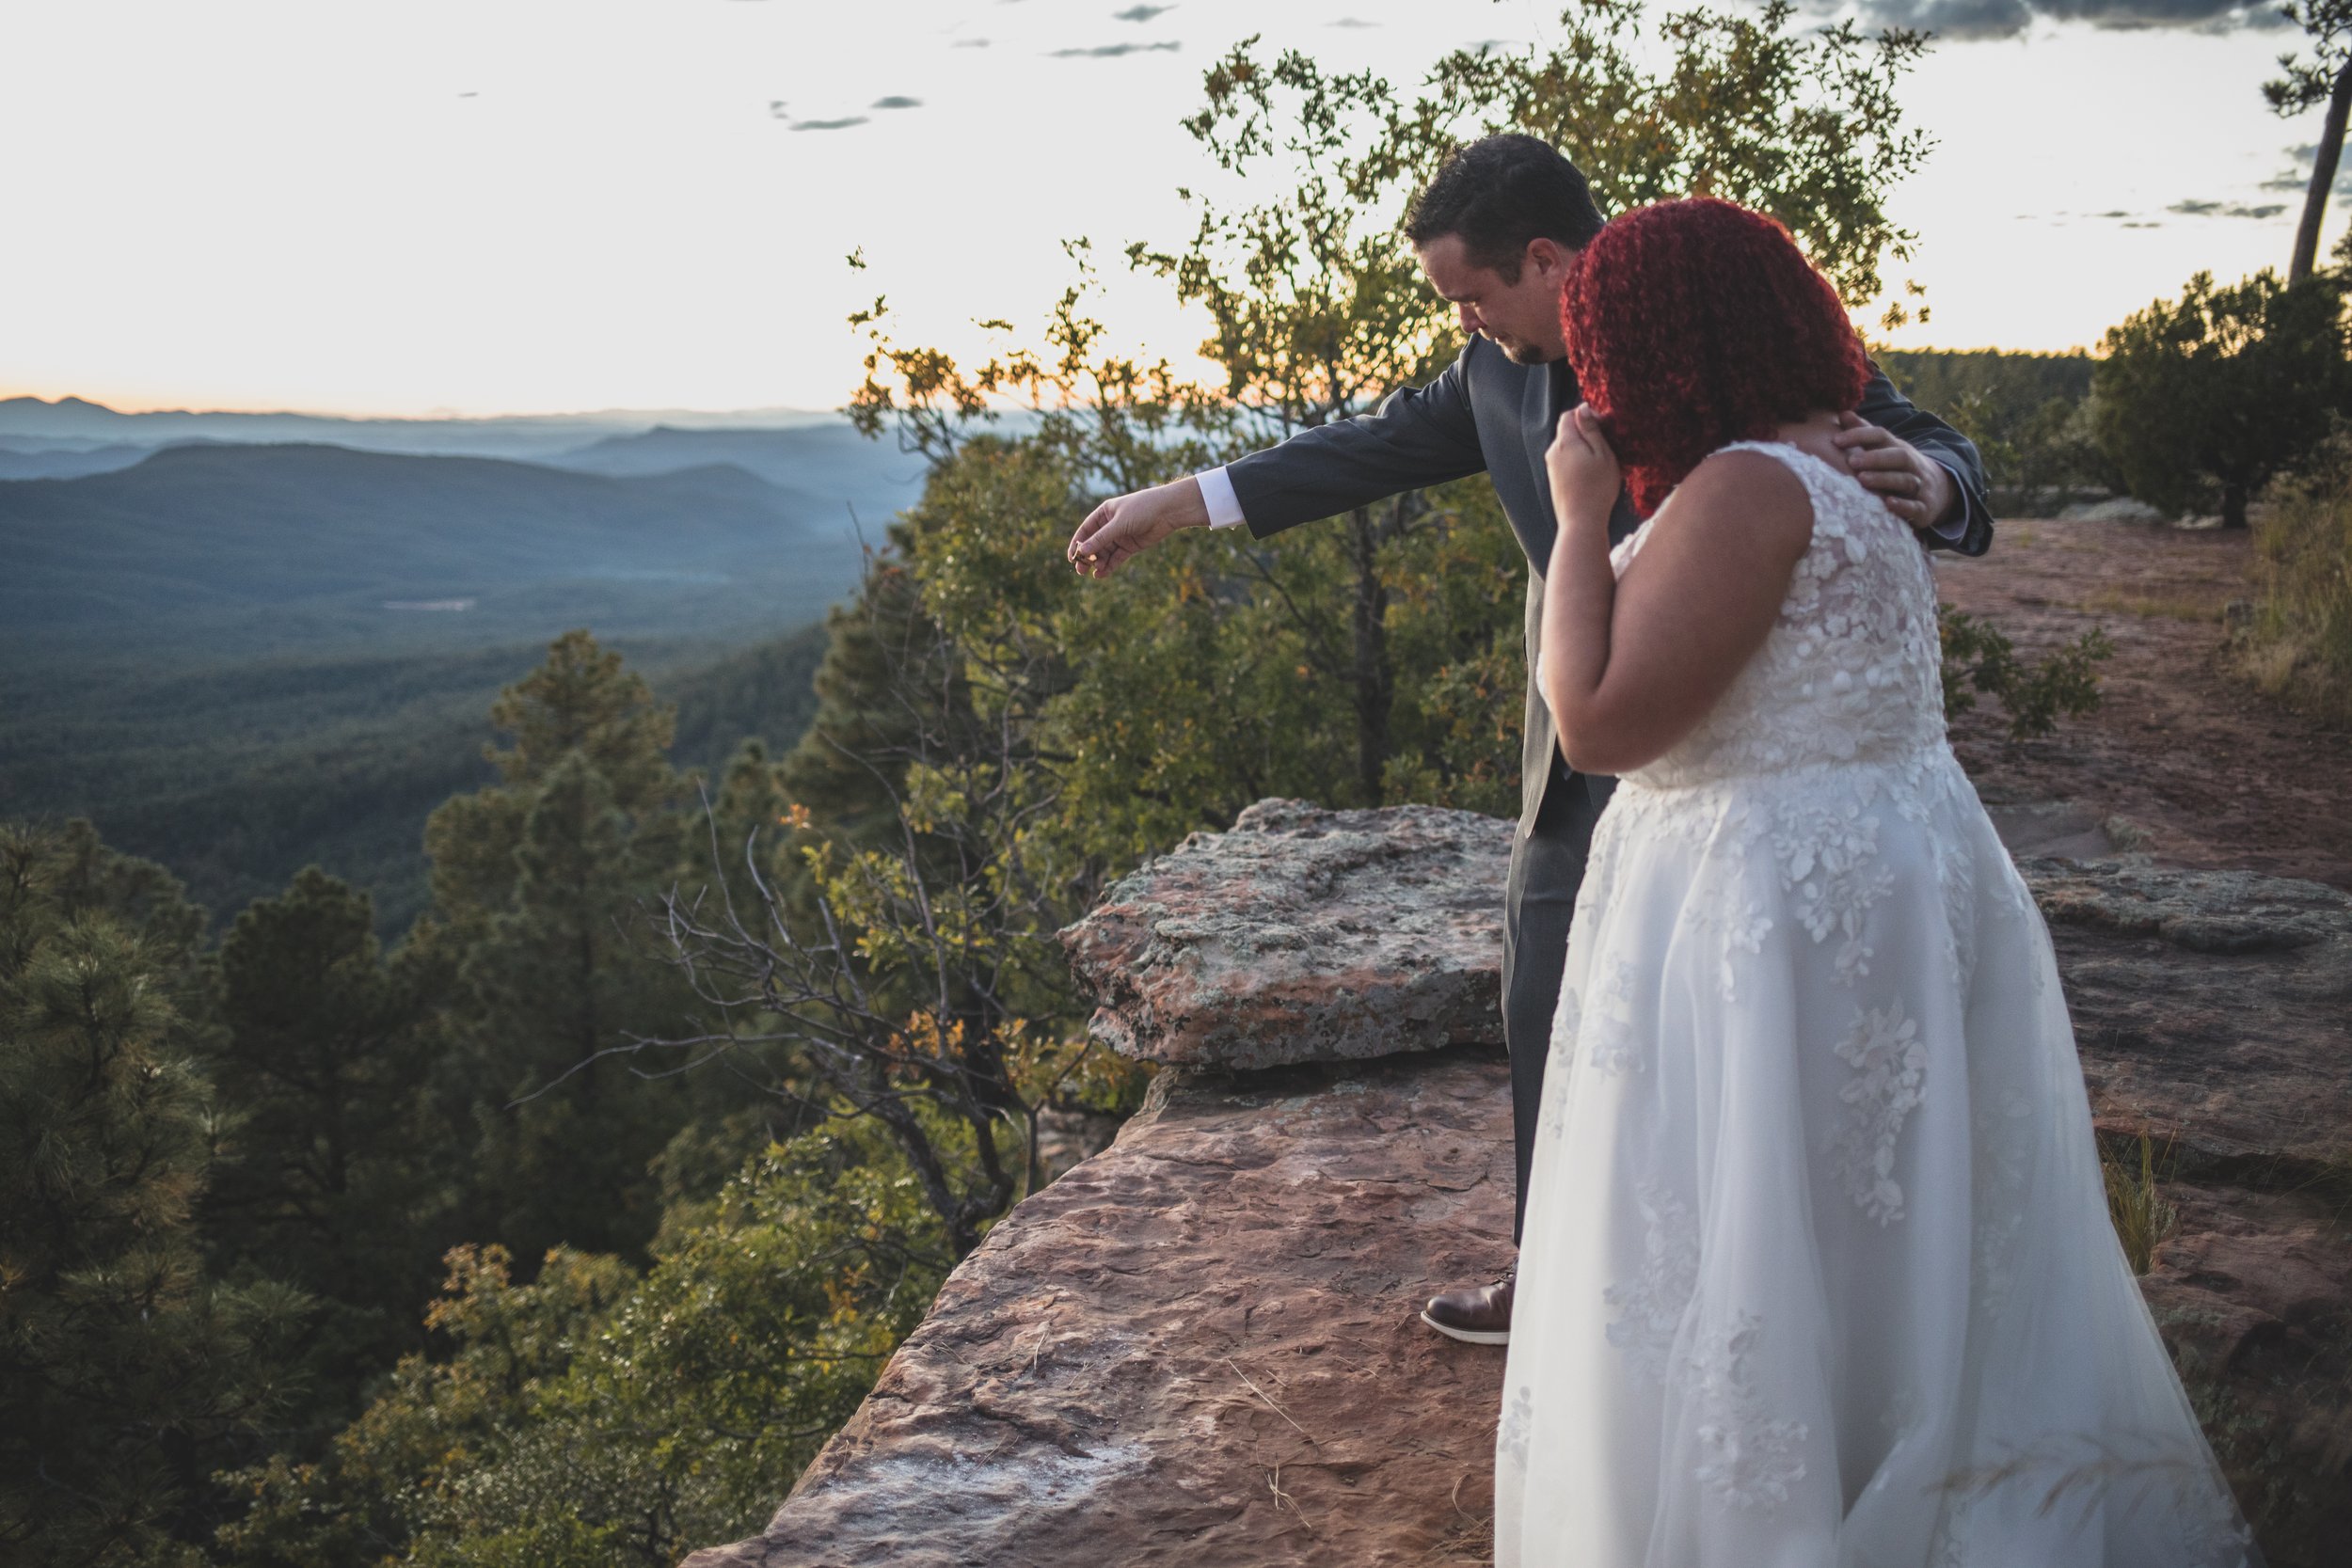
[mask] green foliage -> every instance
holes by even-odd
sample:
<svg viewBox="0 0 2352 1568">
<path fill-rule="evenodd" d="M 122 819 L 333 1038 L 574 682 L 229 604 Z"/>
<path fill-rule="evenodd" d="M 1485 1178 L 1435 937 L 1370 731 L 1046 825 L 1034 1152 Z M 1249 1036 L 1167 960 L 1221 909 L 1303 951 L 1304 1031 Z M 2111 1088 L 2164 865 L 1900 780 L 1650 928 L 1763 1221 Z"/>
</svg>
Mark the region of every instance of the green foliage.
<svg viewBox="0 0 2352 1568">
<path fill-rule="evenodd" d="M 9 1212 L 0 1226 L 0 1376 L 14 1424 L 0 1539 L 46 1560 L 188 1563 L 231 1509 L 212 1470 L 236 1465 L 243 1513 L 222 1538 L 253 1561 L 646 1561 L 748 1528 L 868 1385 L 881 1358 L 922 1309 L 949 1254 L 915 1180 L 871 1127 L 795 1144 L 727 1185 L 746 1148 L 822 1122 L 841 1106 L 800 1098 L 747 1117 L 735 1082 L 641 1076 L 615 1054 L 685 1009 L 676 977 L 644 950 L 641 905 L 686 864 L 689 778 L 669 766 L 670 710 L 585 634 L 565 638 L 495 705 L 497 784 L 450 800 L 432 821 L 437 908 L 388 958 L 367 897 L 313 866 L 240 915 L 215 956 L 200 951 L 203 917 L 162 869 L 108 851 L 87 823 L 9 840 L 0 916 L 0 1110 Z M 745 744 L 717 804 L 731 824 L 771 820 L 782 800 L 760 746 Z M 1016 1034 L 1014 1069 L 1044 1098 L 1101 1085 Z M 465 1234 L 454 1303 L 416 1323 L 438 1250 Z M 557 1242 L 644 1249 L 661 1223 L 652 1273 Z M 516 1241 L 552 1257 L 540 1277 L 516 1285 L 504 1263 Z M 707 1431 L 670 1401 L 681 1378 L 707 1380 Z M 621 1315 L 583 1360 L 579 1340 L 633 1291 L 643 1318 Z M 968 1134 L 935 1125 L 933 1141 L 969 1160 Z M 459 1354 L 429 1360 L 425 1335 Z"/>
<path fill-rule="evenodd" d="M 2313 452 L 2303 470 L 2274 481 L 2255 533 L 2260 604 L 2240 649 L 2240 664 L 2265 690 L 2337 718 L 2352 718 L 2352 429 L 2341 424 Z"/>
<path fill-rule="evenodd" d="M 551 644 L 546 663 L 503 694 L 491 718 L 513 743 L 485 752 L 501 772 L 500 784 L 445 802 L 426 824 L 436 910 L 411 942 L 453 973 L 438 1094 L 451 1120 L 473 1125 L 469 1166 L 470 1232 L 501 1239 L 528 1258 L 557 1244 L 630 1252 L 644 1245 L 659 1218 L 646 1164 L 695 1108 L 678 1079 L 649 1081 L 615 1058 L 632 1035 L 657 1035 L 686 1009 L 679 986 L 637 942 L 638 903 L 661 888 L 682 853 L 684 780 L 666 760 L 673 713 L 586 632 L 571 632 Z"/>
<path fill-rule="evenodd" d="M 291 1395 L 276 1355 L 306 1307 L 297 1291 L 264 1280 L 231 1287 L 208 1277 L 195 1218 L 227 1122 L 192 1055 L 197 1028 L 172 999 L 187 993 L 194 915 L 158 869 L 105 853 L 83 823 L 64 834 L 0 829 L 0 1548 L 14 1561 L 174 1565 L 200 1560 L 172 1538 L 200 1506 L 201 1464 L 231 1437 L 277 1412 Z"/>
<path fill-rule="evenodd" d="M 2208 272 L 2194 276 L 2178 302 L 2159 300 L 2107 331 L 2094 380 L 2091 422 L 2095 441 L 2135 495 L 2164 510 L 2179 513 L 2217 502 L 2225 526 L 2245 527 L 2249 499 L 2273 475 L 2298 463 L 2328 432 L 2330 414 L 2350 400 L 2342 277 L 2321 273 L 2290 286 L 2267 269 L 2233 285 L 2216 285 Z"/>
<path fill-rule="evenodd" d="M 331 1429 L 357 1413 L 360 1385 L 417 1342 L 409 1307 L 432 1291 L 456 1185 L 442 1163 L 423 1155 L 446 1144 L 426 1122 L 423 1092 L 437 1040 L 427 1023 L 449 981 L 430 946 L 405 947 L 389 965 L 381 958 L 368 897 L 311 866 L 279 898 L 258 900 L 240 914 L 220 947 L 220 1023 L 204 1054 L 211 1080 L 240 1117 L 203 1209 L 220 1267 L 295 1283 L 320 1303 L 300 1347 L 308 1421 Z"/>
<path fill-rule="evenodd" d="M 817 811 L 834 831 L 859 842 L 898 832 L 894 795 L 903 784 L 905 760 L 917 746 L 918 721 L 908 702 L 910 687 L 930 704 L 958 704 L 954 667 L 918 668 L 924 651 L 936 646 L 936 629 L 924 610 L 918 586 L 898 559 L 882 555 L 871 563 L 858 594 L 828 614 L 826 650 L 813 679 L 818 705 L 808 727 L 786 758 L 778 780 L 786 800 Z M 892 537 L 903 539 L 904 524 L 895 524 Z"/>
<path fill-rule="evenodd" d="M 867 769 L 872 795 L 853 798 L 846 832 L 787 796 L 793 764 L 769 769 L 754 753 L 738 760 L 710 819 L 723 877 L 712 886 L 662 898 L 659 929 L 703 1007 L 703 1032 L 656 1043 L 704 1059 L 726 1057 L 737 1073 L 788 1102 L 821 1101 L 879 1124 L 911 1170 L 958 1258 L 1039 1174 L 1035 1116 L 1067 1073 L 1034 1090 L 1040 1058 L 1094 1050 L 1069 1034 L 1076 1008 L 1053 932 L 1083 910 L 1100 880 L 1082 851 L 1050 831 L 1055 776 L 1038 766 L 1038 694 L 1056 686 L 1061 657 L 1025 641 L 1013 593 L 991 623 L 1004 640 L 949 642 L 937 618 L 907 605 L 911 577 L 885 564 L 869 578 L 867 608 L 898 603 L 893 635 L 872 635 L 878 615 L 844 615 L 845 658 L 829 662 L 828 713 L 885 716 L 846 757 Z M 1001 450 L 987 438 L 969 442 L 941 471 L 963 472 Z M 822 717 L 802 754 L 831 742 Z M 1027 448 L 1030 466 L 1052 467 L 1050 453 Z M 1042 1041 L 1031 1023 L 1050 1021 Z"/>
<path fill-rule="evenodd" d="M 2152 1139 L 2144 1132 L 2137 1140 L 2137 1160 L 2126 1159 L 2103 1144 L 2100 1158 L 2110 1219 L 2135 1275 L 2147 1275 L 2153 1267 L 2156 1251 L 2177 1227 L 2177 1209 L 2162 1198 Z"/>
<path fill-rule="evenodd" d="M 1977 692 L 1995 697 L 2010 716 L 2010 737 L 2016 741 L 2053 734 L 2060 716 L 2078 717 L 2096 710 L 2100 701 L 2095 665 L 2112 656 L 2113 646 L 2101 628 L 2096 627 L 2038 662 L 2018 657 L 2009 638 L 1989 622 L 1939 604 L 1938 626 L 1942 649 L 1942 686 L 1947 721 L 1974 709 Z"/>
<path fill-rule="evenodd" d="M 1789 0 L 1768 0 L 1757 13 L 1695 8 L 1668 13 L 1657 24 L 1658 50 L 1645 39 L 1643 8 L 1629 0 L 1580 0 L 1561 12 L 1556 39 L 1525 51 L 1462 50 L 1441 59 L 1403 127 L 1423 159 L 1431 149 L 1489 131 L 1517 130 L 1541 136 L 1567 153 L 1589 177 L 1605 215 L 1683 195 L 1711 195 L 1769 213 L 1787 227 L 1849 303 L 1857 306 L 1883 293 L 1884 261 L 1910 261 L 1916 236 L 1895 222 L 1884 208 L 1890 190 L 1923 163 L 1934 142 L 1906 123 L 1897 88 L 1926 51 L 1927 34 L 1897 27 L 1864 37 L 1851 21 L 1827 28 L 1792 26 L 1801 12 Z M 1885 313 L 1889 328 L 1928 313 L 1898 301 Z"/>
<path fill-rule="evenodd" d="M 505 1248 L 469 1246 L 451 1251 L 444 1294 L 425 1313 L 425 1323 L 454 1341 L 454 1354 L 439 1364 L 416 1354 L 404 1357 L 383 1391 L 316 1463 L 298 1463 L 282 1454 L 222 1480 L 247 1503 L 244 1515 L 218 1534 L 231 1562 L 276 1568 L 348 1568 L 405 1560 L 416 1539 L 468 1477 L 491 1465 L 539 1386 L 564 1373 L 598 1317 L 628 1290 L 633 1275 L 620 1260 L 560 1248 L 550 1252 L 529 1285 L 512 1282 Z"/>
<path fill-rule="evenodd" d="M 529 1563 L 530 1568 L 667 1568 L 691 1548 L 755 1532 L 782 1491 L 863 1397 L 884 1358 L 927 1308 L 946 1270 L 946 1252 L 917 1190 L 868 1123 L 810 1132 L 755 1157 L 712 1200 L 674 1210 L 641 1277 L 614 1259 L 557 1250 L 528 1286 L 513 1282 L 502 1250 L 459 1248 L 428 1321 L 455 1345 L 446 1362 L 407 1357 L 375 1403 L 312 1465 L 277 1458 L 234 1478 L 253 1507 L 221 1536 L 233 1562 L 252 1568 L 351 1568 L 393 1563 L 473 1568 Z"/>
<path fill-rule="evenodd" d="M 373 895 L 380 938 L 397 939 L 429 905 L 423 824 L 439 803 L 495 776 L 480 755 L 486 711 L 503 685 L 544 655 L 544 642 L 455 652 L 381 649 L 345 657 L 286 655 L 222 662 L 199 649 L 176 649 L 168 662 L 51 648 L 0 656 L 0 793 L 17 813 L 88 816 L 113 845 L 168 865 L 201 905 L 226 917 L 257 898 L 276 895 L 304 865 L 316 863 Z M 707 641 L 609 641 L 678 708 L 673 753 L 681 765 L 718 768 L 746 735 L 787 748 L 805 729 L 816 705 L 807 676 L 824 649 L 823 627 L 816 625 L 728 653 Z"/>
<path fill-rule="evenodd" d="M 1994 507 L 2003 515 L 2052 515 L 2082 493 L 2101 494 L 2123 487 L 2091 439 L 2088 402 L 2095 362 L 2086 354 L 2038 354 L 1982 351 L 1879 351 L 1874 357 L 1897 387 L 1918 406 L 1934 410 L 1978 445 Z"/>
<path fill-rule="evenodd" d="M 855 412 L 872 432 L 892 422 L 936 467 L 900 545 L 935 622 L 961 650 L 1021 646 L 1041 686 L 1022 703 L 1038 715 L 1037 756 L 1056 773 L 1058 830 L 1105 876 L 1268 793 L 1355 805 L 1415 798 L 1508 810 L 1518 769 L 1524 566 L 1484 478 L 1402 498 L 1263 543 L 1227 535 L 1153 553 L 1105 583 L 1049 582 L 1051 551 L 1095 498 L 1168 480 L 1298 429 L 1359 413 L 1394 388 L 1429 375 L 1456 347 L 1447 308 L 1429 292 L 1395 230 L 1406 202 L 1454 143 L 1493 128 L 1549 135 L 1578 158 L 1605 201 L 1626 205 L 1703 188 L 1779 213 L 1852 298 L 1876 293 L 1882 255 L 1904 256 L 1910 238 L 1884 214 L 1883 196 L 1925 153 L 1926 138 L 1903 128 L 1894 87 L 1920 52 L 1915 35 L 1793 30 L 1794 8 L 1678 14 L 1662 27 L 1663 63 L 1646 47 L 1634 7 L 1594 0 L 1563 12 L 1559 40 L 1526 53 L 1459 52 L 1438 62 L 1417 98 L 1371 74 L 1332 74 L 1295 51 L 1266 61 L 1244 42 L 1207 73 L 1205 106 L 1185 123 L 1215 162 L 1230 204 L 1205 184 L 1191 193 L 1198 223 L 1183 246 L 1131 245 L 1129 262 L 1208 310 L 1222 388 L 1185 387 L 1167 369 L 1105 355 L 1086 307 L 1089 273 L 1056 305 L 1039 350 L 1009 350 L 970 371 L 938 351 L 893 344 L 882 300 L 851 319 L 874 339 Z M 977 451 L 968 437 L 1009 396 L 1030 405 L 1033 435 Z"/>
</svg>

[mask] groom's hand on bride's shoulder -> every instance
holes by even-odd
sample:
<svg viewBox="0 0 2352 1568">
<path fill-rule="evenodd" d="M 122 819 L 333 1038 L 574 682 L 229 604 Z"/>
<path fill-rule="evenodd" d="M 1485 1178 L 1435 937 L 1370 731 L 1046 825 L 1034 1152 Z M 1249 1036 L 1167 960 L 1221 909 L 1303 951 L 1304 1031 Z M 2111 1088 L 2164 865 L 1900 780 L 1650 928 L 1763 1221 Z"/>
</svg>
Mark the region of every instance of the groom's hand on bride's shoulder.
<svg viewBox="0 0 2352 1568">
<path fill-rule="evenodd" d="M 1197 480 L 1187 477 L 1159 486 L 1113 498 L 1098 505 L 1081 523 L 1067 546 L 1067 559 L 1079 575 L 1101 578 L 1183 527 L 1208 527 L 1210 517 Z"/>
<path fill-rule="evenodd" d="M 1880 497 L 1891 512 L 1915 528 L 1927 528 L 1946 521 L 1959 499 L 1959 491 L 1948 469 L 1897 436 L 1849 412 L 1839 414 L 1839 428 L 1831 440 L 1846 453 L 1850 469 L 1863 484 Z"/>
</svg>

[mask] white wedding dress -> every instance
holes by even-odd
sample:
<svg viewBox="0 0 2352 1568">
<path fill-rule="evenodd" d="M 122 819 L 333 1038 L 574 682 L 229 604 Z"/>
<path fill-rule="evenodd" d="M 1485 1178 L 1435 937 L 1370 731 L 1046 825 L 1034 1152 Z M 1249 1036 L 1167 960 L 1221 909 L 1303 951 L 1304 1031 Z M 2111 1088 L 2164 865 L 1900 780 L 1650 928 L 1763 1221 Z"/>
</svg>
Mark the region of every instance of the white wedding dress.
<svg viewBox="0 0 2352 1568">
<path fill-rule="evenodd" d="M 1791 446 L 1744 441 L 1800 475 L 1815 508 L 1813 534 L 1769 640 L 1697 728 L 1659 760 L 1625 777 L 1597 827 L 1569 942 L 1534 1157 L 1497 1444 L 1496 1559 L 1505 1568 L 2231 1568 L 2259 1562 L 2110 1226 L 2081 1072 L 2045 925 L 1945 738 L 1932 573 L 1910 530 L 1848 474 Z M 1646 525 L 1613 552 L 1618 572 L 1643 546 Z"/>
</svg>

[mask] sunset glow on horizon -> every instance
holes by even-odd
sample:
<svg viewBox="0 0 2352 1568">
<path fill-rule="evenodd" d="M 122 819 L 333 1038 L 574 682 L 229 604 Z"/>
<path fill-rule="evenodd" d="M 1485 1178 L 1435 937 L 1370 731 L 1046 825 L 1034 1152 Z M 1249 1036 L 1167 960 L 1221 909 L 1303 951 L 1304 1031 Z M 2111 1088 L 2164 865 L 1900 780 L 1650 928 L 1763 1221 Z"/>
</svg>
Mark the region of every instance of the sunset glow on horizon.
<svg viewBox="0 0 2352 1568">
<path fill-rule="evenodd" d="M 20 151 L 10 202 L 21 242 L 0 257 L 0 396 L 82 397 L 117 408 L 294 411 L 389 417 L 837 407 L 857 382 L 864 345 L 843 318 L 886 293 L 899 340 L 985 352 L 977 319 L 1003 315 L 1032 331 L 1072 274 L 1061 241 L 1090 235 L 1108 286 L 1101 310 L 1116 341 L 1193 368 L 1204 325 L 1154 279 L 1124 277 L 1118 254 L 1130 240 L 1176 241 L 1191 227 L 1175 187 L 1202 180 L 1209 161 L 1177 122 L 1199 104 L 1202 71 L 1249 34 L 1407 86 L 1449 48 L 1549 38 L 1554 6 L 1315 0 L 1276 12 L 1237 0 L 1124 7 L 1117 0 L 899 4 L 888 24 L 796 0 L 428 0 L 394 10 L 249 0 L 199 8 L 129 1 L 25 11 L 0 63 L 0 130 Z M 2012 38 L 1939 42 L 1900 91 L 1909 117 L 1940 143 L 1892 207 L 1921 236 L 1917 261 L 1887 270 L 1925 284 L 1931 319 L 1890 338 L 1896 347 L 2094 348 L 2104 328 L 2204 269 L 2227 278 L 2285 262 L 2301 200 L 2295 150 L 2315 140 L 2320 114 L 2277 119 L 2258 90 L 2300 35 L 2273 26 L 2115 30 L 2039 19 Z"/>
</svg>

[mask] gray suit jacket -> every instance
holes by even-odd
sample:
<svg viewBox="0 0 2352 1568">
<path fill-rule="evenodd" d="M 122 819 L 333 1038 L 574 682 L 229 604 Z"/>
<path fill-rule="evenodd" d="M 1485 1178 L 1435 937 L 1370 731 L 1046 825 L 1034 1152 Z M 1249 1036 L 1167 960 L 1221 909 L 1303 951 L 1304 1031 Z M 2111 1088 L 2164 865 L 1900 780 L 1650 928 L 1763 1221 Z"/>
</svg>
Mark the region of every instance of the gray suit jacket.
<svg viewBox="0 0 2352 1568">
<path fill-rule="evenodd" d="M 1260 539 L 1301 522 L 1336 515 L 1386 497 L 1486 471 L 1530 563 L 1525 627 L 1529 684 L 1525 701 L 1520 833 L 1531 832 L 1549 792 L 1576 778 L 1562 759 L 1550 716 L 1534 682 L 1542 617 L 1543 579 L 1557 529 L 1544 460 L 1561 415 L 1581 401 L 1565 361 L 1532 367 L 1515 363 L 1492 343 L 1473 336 L 1455 361 L 1425 388 L 1401 389 L 1366 415 L 1302 431 L 1279 445 L 1235 461 L 1226 469 L 1250 531 Z M 1920 533 L 1931 546 L 1979 556 L 1989 548 L 1993 531 L 1980 458 L 1972 443 L 1940 420 L 1907 402 L 1874 365 L 1858 413 L 1938 460 L 1953 473 L 1963 499 L 1963 517 L 1953 538 Z M 1610 528 L 1619 540 L 1638 525 L 1629 498 L 1621 495 Z"/>
</svg>

